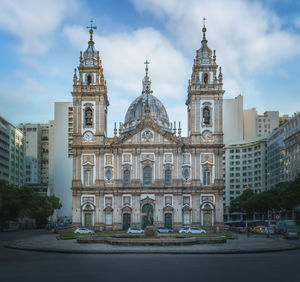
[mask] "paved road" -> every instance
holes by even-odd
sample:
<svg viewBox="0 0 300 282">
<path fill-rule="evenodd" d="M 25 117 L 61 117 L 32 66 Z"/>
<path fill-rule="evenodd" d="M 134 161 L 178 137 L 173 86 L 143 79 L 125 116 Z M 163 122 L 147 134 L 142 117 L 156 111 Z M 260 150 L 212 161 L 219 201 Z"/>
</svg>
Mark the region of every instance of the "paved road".
<svg viewBox="0 0 300 282">
<path fill-rule="evenodd" d="M 45 253 L 21 251 L 3 248 L 1 243 L 0 250 L 0 282 L 33 282 L 38 281 L 47 282 L 54 281 L 71 282 L 99 281 L 103 282 L 124 281 L 158 281 L 205 281 L 210 282 L 219 281 L 260 282 L 282 282 L 287 281 L 300 282 L 300 250 L 274 253 L 238 255 L 204 255 L 90 255 Z M 0 241 L 14 240 L 46 232 L 42 231 L 37 231 L 6 233 L 0 233 Z"/>
</svg>

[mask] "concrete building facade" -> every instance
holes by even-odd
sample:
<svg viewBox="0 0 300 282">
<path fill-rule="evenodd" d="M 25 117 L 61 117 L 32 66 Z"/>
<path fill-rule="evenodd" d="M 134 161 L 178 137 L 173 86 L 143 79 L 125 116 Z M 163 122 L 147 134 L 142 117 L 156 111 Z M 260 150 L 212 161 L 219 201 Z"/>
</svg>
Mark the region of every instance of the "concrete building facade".
<svg viewBox="0 0 300 282">
<path fill-rule="evenodd" d="M 10 138 L 10 131 L 9 124 L 4 118 L 0 117 L 0 179 L 9 182 L 9 162 L 10 150 L 9 151 L 10 144 L 9 146 Z"/>
<path fill-rule="evenodd" d="M 245 189 L 251 189 L 258 194 L 266 189 L 266 150 L 267 140 L 263 137 L 258 138 L 245 140 L 239 142 L 227 144 L 225 145 L 225 149 L 223 157 L 223 176 L 225 179 L 225 187 L 226 185 L 223 201 L 224 199 L 224 210 L 225 220 L 229 220 L 229 211 L 230 201 L 241 195 Z"/>
</svg>

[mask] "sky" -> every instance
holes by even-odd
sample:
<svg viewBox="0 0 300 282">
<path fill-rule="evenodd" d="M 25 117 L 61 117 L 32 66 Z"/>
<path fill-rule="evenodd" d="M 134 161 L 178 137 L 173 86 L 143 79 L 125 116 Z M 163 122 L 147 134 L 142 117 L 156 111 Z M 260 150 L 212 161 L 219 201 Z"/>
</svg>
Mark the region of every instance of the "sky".
<svg viewBox="0 0 300 282">
<path fill-rule="evenodd" d="M 267 110 L 277 110 L 282 114 L 292 114 L 300 109 L 300 1 L 294 0 L 248 0 L 111 0 L 0 0 L 0 115 L 16 126 L 21 122 L 43 123 L 54 119 L 54 102 L 62 102 L 73 101 L 71 95 L 74 69 L 79 65 L 79 53 L 87 48 L 89 37 L 87 26 L 92 18 L 97 28 L 94 34 L 95 48 L 99 50 L 104 70 L 104 76 L 107 81 L 109 102 L 108 115 L 109 134 L 112 135 L 114 121 L 123 122 L 127 110 L 131 102 L 141 94 L 146 59 L 150 60 L 149 75 L 152 81 L 153 94 L 162 101 L 167 110 L 170 121 L 180 121 L 186 133 L 186 108 L 187 86 L 191 73 L 196 51 L 201 46 L 203 21 L 204 16 L 206 20 L 208 47 L 216 50 L 217 62 L 222 68 L 225 93 L 224 98 L 233 98 L 240 94 L 244 96 L 244 109 L 256 107 L 260 114 Z"/>
</svg>

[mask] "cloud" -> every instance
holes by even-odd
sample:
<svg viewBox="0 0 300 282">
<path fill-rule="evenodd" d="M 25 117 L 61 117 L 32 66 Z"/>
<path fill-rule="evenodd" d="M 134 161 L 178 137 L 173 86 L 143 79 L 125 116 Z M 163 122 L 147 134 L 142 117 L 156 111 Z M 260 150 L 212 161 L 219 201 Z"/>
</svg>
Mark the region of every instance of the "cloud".
<svg viewBox="0 0 300 282">
<path fill-rule="evenodd" d="M 142 85 L 142 80 L 145 74 L 144 67 L 144 62 L 147 57 L 150 62 L 149 71 L 149 75 L 152 81 L 152 88 L 155 94 L 159 97 L 171 97 L 175 99 L 180 99 L 185 91 L 187 80 L 186 74 L 189 70 L 188 66 L 189 64 L 187 58 L 181 53 L 159 32 L 151 28 L 142 28 L 130 33 L 123 33 L 113 34 L 106 36 L 94 35 L 95 47 L 100 51 L 100 55 L 104 69 L 104 74 L 108 81 L 108 85 L 121 92 L 126 92 L 132 97 L 136 97 L 141 93 Z M 73 45 L 84 50 L 87 48 L 87 32 L 81 27 L 75 26 L 65 27 L 65 33 Z"/>
<path fill-rule="evenodd" d="M 199 48 L 202 36 L 203 17 L 207 17 L 207 31 L 208 45 L 212 48 L 217 50 L 217 60 L 219 64 L 223 66 L 224 77 L 228 76 L 233 78 L 240 84 L 246 80 L 245 73 L 252 74 L 265 71 L 277 64 L 293 58 L 300 55 L 300 36 L 291 30 L 283 30 L 280 19 L 274 13 L 261 3 L 256 1 L 230 0 L 225 1 L 221 0 L 191 0 L 189 1 L 171 0 L 162 1 L 158 0 L 132 0 L 133 4 L 140 13 L 150 13 L 163 23 L 168 32 L 174 36 L 178 45 L 185 49 L 189 53 Z"/>
<path fill-rule="evenodd" d="M 62 22 L 64 18 L 73 13 L 76 9 L 78 5 L 76 0 L 25 0 L 27 1 L 19 0 L 2 0 L 0 3 L 0 29 L 15 36 L 20 39 L 20 45 L 18 49 L 23 53 L 38 55 L 44 54 L 51 46 L 54 36 L 54 32 Z"/>
</svg>

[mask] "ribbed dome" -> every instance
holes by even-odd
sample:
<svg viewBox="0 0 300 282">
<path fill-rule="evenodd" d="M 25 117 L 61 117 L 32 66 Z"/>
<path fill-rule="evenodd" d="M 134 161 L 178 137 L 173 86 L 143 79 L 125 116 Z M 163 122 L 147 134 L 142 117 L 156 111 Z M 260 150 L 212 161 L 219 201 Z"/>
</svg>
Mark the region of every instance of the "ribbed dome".
<svg viewBox="0 0 300 282">
<path fill-rule="evenodd" d="M 144 118 L 146 114 L 145 109 L 147 105 L 147 95 L 148 97 L 148 103 L 150 110 L 150 115 L 152 119 L 156 122 L 158 126 L 165 130 L 170 131 L 170 127 L 168 115 L 166 110 L 164 106 L 161 101 L 151 94 L 144 93 L 134 100 L 128 109 L 125 117 L 124 126 L 124 130 L 127 131 L 134 129 L 137 124 Z"/>
<path fill-rule="evenodd" d="M 96 65 L 97 55 L 97 51 L 96 51 L 93 43 L 89 43 L 88 48 L 84 51 L 83 56 L 85 66 L 86 65 Z"/>
</svg>

